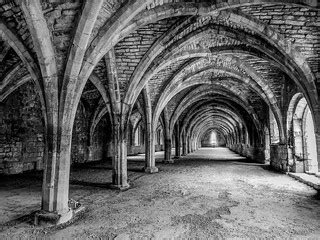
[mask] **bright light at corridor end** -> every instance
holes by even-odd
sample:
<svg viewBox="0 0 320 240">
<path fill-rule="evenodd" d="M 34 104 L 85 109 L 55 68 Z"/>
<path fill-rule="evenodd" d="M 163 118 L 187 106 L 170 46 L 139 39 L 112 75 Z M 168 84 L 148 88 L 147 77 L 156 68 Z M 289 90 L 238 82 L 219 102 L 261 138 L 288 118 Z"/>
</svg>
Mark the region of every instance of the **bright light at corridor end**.
<svg viewBox="0 0 320 240">
<path fill-rule="evenodd" d="M 204 135 L 204 136 L 201 141 L 201 146 L 204 147 L 217 147 L 219 145 L 219 141 L 218 137 L 219 137 L 216 131 L 214 130 L 210 130 L 212 131 L 207 131 Z"/>
<path fill-rule="evenodd" d="M 209 141 L 210 145 L 215 146 L 217 146 L 217 135 L 215 131 L 212 131 L 210 135 L 210 140 Z"/>
</svg>

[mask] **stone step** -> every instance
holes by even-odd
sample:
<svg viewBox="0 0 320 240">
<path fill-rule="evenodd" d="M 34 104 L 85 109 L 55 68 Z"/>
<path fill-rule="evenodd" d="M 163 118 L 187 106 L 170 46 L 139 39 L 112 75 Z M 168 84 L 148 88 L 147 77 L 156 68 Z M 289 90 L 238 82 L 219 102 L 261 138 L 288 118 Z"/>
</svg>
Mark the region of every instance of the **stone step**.
<svg viewBox="0 0 320 240">
<path fill-rule="evenodd" d="M 312 187 L 317 190 L 320 190 L 320 178 L 314 175 L 303 173 L 290 173 L 289 171 L 288 175 L 297 180 L 311 187 Z"/>
</svg>

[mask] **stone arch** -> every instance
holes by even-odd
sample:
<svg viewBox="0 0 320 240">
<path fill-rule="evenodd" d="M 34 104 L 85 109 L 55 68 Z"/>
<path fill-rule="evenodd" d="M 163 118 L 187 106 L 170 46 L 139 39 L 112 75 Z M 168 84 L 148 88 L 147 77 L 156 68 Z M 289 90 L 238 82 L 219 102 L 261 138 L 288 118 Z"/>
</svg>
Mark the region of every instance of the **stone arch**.
<svg viewBox="0 0 320 240">
<path fill-rule="evenodd" d="M 225 73 L 227 70 L 218 69 L 206 68 L 208 69 L 203 69 L 199 72 L 189 77 L 182 82 L 179 88 L 179 90 L 175 90 L 170 92 L 171 87 L 169 86 L 166 87 L 158 101 L 154 111 L 154 115 L 153 120 L 154 122 L 158 119 L 159 115 L 162 110 L 164 105 L 178 92 L 176 91 L 181 91 L 186 88 L 192 86 L 200 84 L 210 84 L 213 82 L 210 80 L 206 80 L 204 79 L 200 81 L 194 81 L 192 78 L 197 74 L 201 74 L 201 72 L 210 70 L 211 71 L 215 70 L 216 71 L 221 71 Z M 281 114 L 279 115 L 277 114 L 281 111 L 279 109 L 277 110 L 274 109 L 274 106 L 267 102 L 271 109 L 276 113 L 276 117 L 277 121 L 280 126 L 279 131 L 280 129 L 280 134 L 282 141 L 285 137 L 284 136 L 284 132 L 281 120 Z M 240 76 L 235 73 L 231 71 L 227 73 L 231 75 L 231 76 L 241 80 L 241 76 Z M 261 96 L 261 91 L 257 93 Z M 258 88 L 257 91 L 259 91 Z"/>
<path fill-rule="evenodd" d="M 315 85 L 314 80 L 315 79 L 307 63 L 302 55 L 296 48 L 293 52 L 292 49 L 291 44 L 287 44 L 287 42 L 284 37 L 279 34 L 271 28 L 266 25 L 261 23 L 256 20 L 245 15 L 238 15 L 234 13 L 228 13 L 224 12 L 222 17 L 236 23 L 239 23 L 247 27 L 252 31 L 260 35 L 264 39 L 270 43 L 274 48 L 279 50 L 279 51 L 290 60 L 283 63 L 287 66 L 291 64 L 294 66 L 290 69 L 296 69 L 300 73 L 298 77 L 294 78 L 305 93 L 308 93 L 308 99 L 313 103 L 312 106 L 317 102 L 317 94 Z M 144 15 L 142 19 L 147 19 L 146 21 L 154 22 L 163 18 L 168 14 L 171 16 L 177 13 L 177 16 L 188 15 L 195 15 L 193 14 L 205 15 L 209 13 L 203 10 L 199 11 L 196 4 L 193 8 L 186 8 L 181 4 L 175 8 L 169 5 L 159 7 L 159 12 L 154 11 L 149 13 L 149 15 Z M 147 23 L 142 21 L 137 20 L 132 24 L 141 26 Z M 300 80 L 300 78 L 307 79 L 305 82 L 308 82 L 310 86 L 308 87 L 304 87 L 304 81 Z M 311 98 L 315 95 L 315 99 Z M 273 58 L 272 54 L 269 55 Z M 218 9 L 214 9 L 215 12 Z M 202 14 L 199 12 L 203 11 Z"/>
<path fill-rule="evenodd" d="M 143 121 L 142 120 L 141 118 L 136 125 L 133 130 L 133 134 L 134 138 L 133 142 L 133 146 L 140 146 L 142 142 L 142 138 L 141 137 L 142 129 L 141 131 L 142 126 L 141 126 Z"/>
<path fill-rule="evenodd" d="M 13 66 L 2 80 L 2 82 L 0 86 L 0 91 L 12 81 L 12 77 L 17 73 L 19 72 L 19 70 L 23 67 L 23 63 L 19 62 Z"/>
<path fill-rule="evenodd" d="M 265 145 L 264 143 L 265 149 L 265 155 L 266 163 L 270 163 L 270 143 L 271 145 L 270 136 L 270 132 L 268 127 L 267 126 L 264 128 L 265 138 Z"/>
<path fill-rule="evenodd" d="M 228 130 L 229 134 L 230 133 L 235 129 L 236 125 L 237 124 L 233 121 L 232 121 L 227 117 L 218 113 L 213 113 L 211 109 L 207 112 L 199 112 L 201 111 L 196 112 L 189 117 L 190 120 L 183 126 L 188 136 L 193 136 L 191 135 L 197 132 L 199 132 L 194 130 L 197 126 L 198 125 L 212 119 L 212 117 L 215 117 L 215 119 L 221 119 L 220 123 L 216 123 L 220 126 L 223 126 L 223 128 Z M 210 115 L 208 117 L 207 115 L 210 111 Z"/>
<path fill-rule="evenodd" d="M 206 126 L 212 121 L 214 121 L 217 126 L 222 129 L 226 129 L 224 135 L 227 140 L 227 146 L 233 150 L 243 155 L 252 159 L 258 160 L 260 162 L 265 162 L 265 157 L 264 150 L 258 145 L 245 142 L 249 133 L 245 128 L 243 124 L 236 119 L 232 122 L 226 125 L 221 123 L 221 122 L 228 123 L 233 118 L 225 114 L 221 115 L 222 110 L 218 113 L 214 112 L 209 106 L 208 108 L 208 112 L 200 108 L 193 110 L 191 115 L 187 117 L 188 119 L 193 118 L 193 119 L 187 121 L 187 123 L 183 123 L 183 128 L 186 128 L 187 135 L 191 140 L 194 148 L 196 140 L 202 134 L 199 133 L 200 125 Z M 257 138 L 254 138 L 254 140 L 263 142 L 263 134 L 259 135 L 256 129 L 255 131 L 250 132 L 250 136 L 256 134 Z M 198 114 L 201 118 L 193 117 Z M 215 116 L 216 119 L 212 120 L 212 116 Z M 231 135 L 232 141 L 228 140 Z M 210 115 L 206 114 L 210 111 Z"/>
<path fill-rule="evenodd" d="M 288 164 L 292 166 L 294 164 L 293 157 L 294 135 L 293 137 L 293 117 L 296 106 L 297 103 L 303 98 L 303 94 L 301 93 L 297 93 L 291 98 L 287 111 L 287 122 L 286 127 L 287 125 L 288 151 Z"/>
<path fill-rule="evenodd" d="M 94 74 L 92 74 L 89 79 L 91 82 L 96 88 L 99 92 L 103 100 L 106 105 L 110 105 L 110 100 L 107 92 L 106 89 L 98 77 Z"/>
<path fill-rule="evenodd" d="M 108 113 L 109 113 L 109 117 L 112 123 L 112 119 L 110 115 L 110 109 L 109 105 L 104 106 L 106 107 L 101 108 L 97 108 L 91 121 L 91 123 L 89 133 L 89 145 L 91 145 L 95 130 L 97 126 L 103 117 Z"/>
<path fill-rule="evenodd" d="M 277 118 L 277 122 L 281 127 L 280 129 L 282 130 L 282 122 L 278 119 L 282 119 L 281 115 L 281 111 L 277 105 L 277 101 L 272 92 L 272 91 L 268 85 L 264 84 L 254 72 L 251 68 L 245 67 L 254 79 L 257 79 L 255 84 L 254 81 L 250 81 L 250 78 L 245 78 L 247 82 L 251 82 L 252 84 L 259 85 L 257 83 L 262 84 L 261 88 L 264 93 L 265 92 L 262 96 L 265 100 L 270 99 L 269 102 L 274 112 L 276 112 L 275 116 L 280 116 Z M 163 63 L 159 69 L 157 65 L 154 65 L 152 69 L 148 72 L 142 84 L 140 84 L 140 87 L 144 86 L 144 83 L 148 81 L 150 79 L 151 79 L 154 74 L 169 65 L 178 60 L 191 58 L 194 57 L 206 57 L 210 56 L 211 53 L 200 53 L 196 52 L 196 53 L 190 55 L 188 52 L 183 55 L 178 57 L 174 57 L 170 59 L 168 59 L 164 65 Z M 130 94 L 135 94 L 135 97 L 132 99 L 136 99 L 138 92 L 139 94 L 139 88 L 138 91 L 128 91 L 129 95 L 126 95 L 126 100 L 124 101 L 129 101 L 130 99 Z M 285 135 L 281 134 L 283 140 L 284 142 Z M 258 85 L 256 89 L 261 89 Z M 246 66 L 244 65 L 242 64 L 242 66 Z"/>
<path fill-rule="evenodd" d="M 77 94 L 75 97 L 76 103 L 80 97 L 78 93 L 82 91 L 87 80 L 91 74 L 94 68 L 107 52 L 121 39 L 119 38 L 121 29 L 128 23 L 140 12 L 145 9 L 147 5 L 151 0 L 135 0 L 127 3 L 121 7 L 118 14 L 113 15 L 109 21 L 101 28 L 101 32 L 99 35 L 91 44 L 86 50 L 81 68 L 79 72 L 78 80 L 76 84 L 70 85 L 70 89 L 68 92 L 75 90 Z"/>
<path fill-rule="evenodd" d="M 218 143 L 214 144 L 213 142 L 210 142 L 205 145 L 203 145 L 207 143 L 205 142 L 203 141 L 207 140 L 204 138 L 208 137 L 209 134 L 211 137 L 214 132 L 216 139 L 214 140 L 217 140 L 217 135 L 219 136 L 223 136 L 224 141 L 225 139 L 224 134 L 222 132 L 218 127 L 214 126 L 203 126 L 205 127 L 200 130 L 202 131 L 199 131 L 199 141 L 201 145 L 199 146 L 204 147 L 214 147 L 219 146 Z M 210 140 L 212 140 L 211 138 Z"/>
<path fill-rule="evenodd" d="M 238 116 L 234 113 L 230 111 L 227 111 L 227 109 L 221 109 L 218 107 L 211 107 L 211 105 L 207 105 L 209 106 L 202 106 L 204 107 L 198 106 L 197 106 L 190 110 L 191 114 L 183 120 L 182 125 L 182 130 L 184 130 L 191 119 L 193 117 L 197 114 L 203 112 L 203 114 L 206 114 L 210 112 L 216 112 L 214 113 L 221 112 L 221 114 L 224 114 L 232 119 L 233 124 L 236 125 L 236 122 L 240 122 L 238 120 L 239 116 Z M 229 122 L 230 118 L 228 121 Z"/>
<path fill-rule="evenodd" d="M 260 129 L 259 123 L 257 120 L 257 115 L 252 107 L 247 103 L 245 99 L 240 97 L 242 95 L 239 95 L 240 99 L 237 99 L 233 96 L 227 91 L 222 91 L 221 93 L 226 96 L 230 98 L 235 100 L 247 111 L 249 115 L 252 115 L 253 120 L 258 130 L 259 129 Z M 194 103 L 188 103 L 188 96 L 189 98 L 188 94 L 179 104 L 175 110 L 173 115 L 171 119 L 170 130 L 172 130 L 173 126 L 180 115 L 183 111 L 193 104 Z M 223 88 L 219 91 L 219 86 L 216 87 L 217 88 L 218 87 L 218 89 L 202 91 L 196 96 L 192 98 L 194 102 L 195 102 L 208 94 L 210 94 L 219 93 Z M 232 111 L 237 112 L 237 110 L 233 108 L 232 107 Z M 238 94 L 234 93 L 236 97 L 236 95 Z M 202 87 L 205 88 L 207 87 Z"/>
<path fill-rule="evenodd" d="M 155 151 L 154 141 L 155 139 L 155 133 L 152 118 L 152 111 L 150 95 L 148 86 L 146 86 L 143 90 L 143 97 L 145 105 L 146 126 L 146 131 L 145 158 L 145 171 L 151 173 L 157 172 L 158 170 L 155 166 L 155 155 L 154 157 Z"/>
<path fill-rule="evenodd" d="M 62 103 L 68 104 L 70 100 L 67 99 L 73 99 L 74 92 L 64 90 L 71 88 L 76 85 L 75 81 L 78 79 L 78 75 L 80 71 L 85 52 L 89 43 L 90 36 L 103 3 L 103 0 L 94 0 L 92 1 L 88 1 L 85 3 L 81 17 L 79 20 L 70 50 L 69 49 L 68 59 L 64 75 L 62 91 L 60 102 L 60 104 L 65 105 Z M 87 77 L 89 78 L 91 74 Z"/>
<path fill-rule="evenodd" d="M 246 106 L 249 106 L 241 99 L 239 99 L 232 95 L 230 95 L 230 93 L 226 91 L 226 92 L 221 91 L 217 94 L 221 94 L 228 97 L 228 101 L 224 98 L 219 97 L 219 101 L 216 96 L 214 102 L 214 103 L 218 103 L 223 105 L 225 109 L 230 109 L 230 111 L 236 113 L 234 114 L 238 115 L 236 116 L 242 120 L 237 122 L 246 122 L 242 117 L 242 116 L 238 111 L 238 109 L 234 107 L 231 103 L 228 102 L 230 98 L 238 104 L 239 104 L 240 107 L 242 107 L 251 119 L 258 133 L 258 136 L 262 135 L 260 134 L 259 133 L 261 128 L 260 123 L 255 119 L 254 110 L 253 113 L 249 111 L 248 110 Z M 196 110 L 198 108 L 197 105 L 193 105 L 195 106 L 190 110 L 192 112 Z M 196 97 L 195 101 L 199 100 Z M 247 130 L 248 132 L 248 128 L 244 125 Z"/>
<path fill-rule="evenodd" d="M 31 76 L 38 84 L 39 89 L 43 89 L 39 87 L 41 86 L 39 82 L 38 82 L 41 76 L 40 71 L 40 70 L 34 60 L 29 51 L 22 42 L 16 35 L 17 34 L 13 33 L 0 19 L 0 34 L 1 38 L 5 40 L 9 45 L 10 47 L 14 49 L 14 50 L 20 58 L 27 68 Z"/>
<path fill-rule="evenodd" d="M 277 105 L 277 101 L 273 94 L 272 95 L 272 90 L 270 88 L 267 84 L 260 85 L 255 81 L 243 74 L 235 71 L 235 70 L 223 67 L 219 67 L 219 68 L 212 66 L 208 65 L 210 66 L 199 67 L 201 68 L 196 68 L 193 74 L 195 75 L 204 72 L 208 70 L 212 70 L 217 72 L 218 73 L 223 73 L 229 75 L 242 82 L 246 83 L 254 89 L 270 106 L 274 106 L 275 109 L 279 109 L 275 111 L 281 117 L 281 113 L 278 106 Z M 183 70 L 181 70 L 173 76 L 169 83 L 167 84 L 165 89 L 164 92 L 168 92 L 170 88 L 171 87 L 175 84 L 181 81 L 181 77 L 191 77 L 191 74 L 186 74 L 188 75 L 184 76 Z M 198 53 L 193 55 L 189 55 L 189 53 L 185 53 L 185 54 L 183 58 L 207 57 L 211 55 L 203 55 Z M 170 64 L 177 60 L 173 58 L 172 60 L 166 63 Z M 166 95 L 163 93 L 158 102 L 162 102 L 162 96 Z M 192 63 L 190 66 L 192 67 Z"/>
<path fill-rule="evenodd" d="M 194 149 L 192 150 L 195 150 L 196 145 L 198 138 L 199 140 L 199 135 L 201 132 L 201 128 L 202 128 L 209 124 L 211 117 L 212 116 L 200 116 L 200 117 L 195 119 L 193 123 L 190 124 L 187 130 L 187 135 L 189 132 L 189 134 L 194 145 Z M 221 116 L 214 116 L 216 120 L 219 120 L 219 122 L 212 122 L 216 125 L 220 127 L 218 128 L 225 129 L 227 130 L 225 131 L 231 133 L 235 131 L 233 131 L 233 127 L 232 123 L 230 126 L 227 124 L 221 124 L 221 122 L 225 121 L 228 119 Z M 219 123 L 220 121 L 220 125 Z"/>
<path fill-rule="evenodd" d="M 58 88 L 57 69 L 54 51 L 49 30 L 45 19 L 43 14 L 41 5 L 39 1 L 28 2 L 26 1 L 21 1 L 21 7 L 23 12 L 34 44 L 35 51 L 36 51 L 40 67 L 43 83 L 41 84 L 43 87 L 45 102 L 46 114 L 46 118 L 49 124 L 54 126 L 51 132 L 46 133 L 52 136 L 56 136 L 57 127 L 54 123 L 58 117 Z M 51 205 L 50 211 L 53 209 Z M 64 205 L 63 208 L 67 208 Z M 41 78 L 39 74 L 39 79 Z"/>
<path fill-rule="evenodd" d="M 102 104 L 100 101 L 100 106 L 98 106 L 91 121 L 91 124 L 89 134 L 90 143 L 92 142 L 92 138 L 96 127 L 102 118 L 106 113 L 109 113 L 109 117 L 112 124 L 114 124 L 113 119 L 112 113 L 111 109 L 109 96 L 106 90 L 106 89 L 98 77 L 94 74 L 92 74 L 89 79 L 90 81 L 96 88 L 99 92 L 102 98 L 103 102 Z M 104 105 L 105 103 L 105 106 L 101 106 Z"/>
<path fill-rule="evenodd" d="M 203 140 L 207 134 L 212 134 L 212 132 L 215 132 L 216 138 L 217 140 L 217 136 L 220 136 L 225 142 L 225 134 L 222 133 L 222 129 L 221 131 L 217 126 L 214 126 L 206 125 L 202 127 L 200 131 L 199 129 L 198 140 L 197 142 L 200 144 L 200 147 L 203 147 L 203 143 L 202 145 Z M 216 145 L 211 145 L 211 147 L 215 147 L 219 146 L 217 142 Z"/>
<path fill-rule="evenodd" d="M 312 117 L 311 111 L 309 107 L 307 107 L 304 113 L 303 120 L 303 127 L 304 147 L 304 153 L 306 164 L 305 162 L 306 168 L 306 172 L 312 173 L 316 173 L 319 171 L 317 155 L 317 144 L 316 140 L 315 131 L 314 121 Z"/>
<path fill-rule="evenodd" d="M 234 30 L 231 30 L 226 27 L 217 26 L 213 25 L 207 25 L 199 29 L 198 29 L 190 33 L 186 36 L 174 43 L 169 48 L 164 56 L 161 56 L 160 60 L 159 60 L 154 63 L 151 60 L 155 59 L 155 55 L 153 51 L 151 55 L 144 57 L 150 61 L 146 61 L 147 65 L 143 68 L 146 69 L 149 67 L 148 72 L 144 73 L 143 78 L 141 72 L 132 75 L 131 81 L 124 101 L 129 103 L 134 102 L 143 87 L 156 73 L 175 62 L 175 61 L 200 57 L 208 58 L 214 54 L 210 51 L 206 51 L 200 50 L 179 52 L 182 46 L 191 42 L 200 37 L 201 39 L 204 31 L 211 31 L 213 27 L 217 33 L 221 34 L 222 31 L 233 39 L 241 39 L 242 35 L 237 37 L 237 33 L 231 32 Z M 253 69 L 249 67 L 245 64 L 238 60 L 240 66 L 247 72 L 249 76 L 256 80 L 258 85 L 264 84 L 261 89 L 268 89 L 265 93 L 270 93 L 273 95 L 271 90 L 269 90 L 268 87 L 258 76 Z M 232 50 L 228 50 L 221 48 L 214 51 L 215 53 L 224 54 L 230 54 L 243 52 L 243 50 L 238 51 Z M 165 47 L 160 48 L 156 54 L 160 54 L 161 50 L 165 50 Z M 260 52 L 269 51 L 265 48 L 260 50 Z M 252 41 L 247 41 L 249 45 L 255 41 L 251 40 Z M 276 99 L 271 96 L 270 96 L 275 103 Z M 253 54 L 249 52 L 248 54 Z M 143 69 L 138 70 L 143 71 Z M 137 91 L 132 91 L 135 89 Z"/>
<path fill-rule="evenodd" d="M 4 90 L 2 94 L 0 96 L 0 102 L 2 102 L 12 93 L 17 89 L 26 83 L 32 80 L 31 76 L 30 75 L 26 75 L 28 76 L 25 76 L 19 79 L 19 81 L 12 86 L 8 88 L 4 88 Z"/>
<path fill-rule="evenodd" d="M 189 132 L 190 132 L 191 136 L 193 133 L 198 134 L 199 134 L 199 131 L 195 130 L 202 124 L 204 124 L 204 125 L 210 122 L 213 122 L 213 117 L 215 121 L 216 120 L 220 120 L 221 124 L 217 126 L 221 126 L 225 127 L 221 129 L 228 129 L 230 133 L 231 132 L 236 129 L 236 125 L 229 117 L 222 114 L 218 112 L 213 112 L 209 111 L 203 114 L 199 114 L 196 116 L 194 116 L 194 118 L 188 125 L 186 131 Z M 207 113 L 210 113 L 210 116 L 206 116 Z M 217 122 L 214 124 L 218 124 L 218 122 Z"/>
<path fill-rule="evenodd" d="M 319 159 L 317 155 L 317 149 L 318 149 L 315 132 L 315 128 L 313 116 L 307 101 L 304 97 L 302 93 L 296 93 L 292 98 L 288 107 L 287 114 L 287 128 L 289 137 L 288 138 L 288 160 L 289 164 L 294 172 L 318 172 L 319 164 Z M 312 159 L 308 158 L 311 157 Z"/>
<path fill-rule="evenodd" d="M 42 107 L 42 113 L 44 117 L 45 127 L 47 124 L 46 111 L 45 96 L 43 88 L 43 83 L 40 81 L 41 77 L 41 73 L 39 68 L 32 56 L 30 52 L 16 34 L 8 28 L 2 20 L 0 20 L 0 35 L 3 40 L 8 43 L 9 46 L 14 49 L 14 50 L 19 57 L 27 68 L 31 76 L 31 78 L 34 82 L 36 86 L 36 90 L 37 90 Z M 3 101 L 8 95 L 14 91 L 18 87 L 13 87 L 4 93 L 1 97 L 0 101 Z M 18 85 L 20 86 L 30 79 L 23 78 Z"/>
</svg>

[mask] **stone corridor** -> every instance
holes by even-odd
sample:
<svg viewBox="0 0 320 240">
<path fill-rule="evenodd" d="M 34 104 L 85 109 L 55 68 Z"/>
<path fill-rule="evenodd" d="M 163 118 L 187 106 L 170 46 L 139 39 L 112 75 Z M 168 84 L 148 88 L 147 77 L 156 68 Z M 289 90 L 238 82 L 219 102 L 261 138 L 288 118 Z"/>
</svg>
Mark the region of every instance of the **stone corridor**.
<svg viewBox="0 0 320 240">
<path fill-rule="evenodd" d="M 0 205 L 0 220 L 1 226 L 0 239 L 104 239 L 184 239 L 188 238 L 197 239 L 217 238 L 222 239 L 242 238 L 285 239 L 291 238 L 304 239 L 317 239 L 320 233 L 320 202 L 316 191 L 297 181 L 285 175 L 267 170 L 265 165 L 252 163 L 224 148 L 202 148 L 192 154 L 177 161 L 173 164 L 159 164 L 159 172 L 153 175 L 129 170 L 130 189 L 122 192 L 108 189 L 102 186 L 105 182 L 105 174 L 112 174 L 110 170 L 95 165 L 80 169 L 72 169 L 71 174 L 70 197 L 81 202 L 88 208 L 74 224 L 63 227 L 36 227 L 27 223 L 28 218 L 22 216 L 38 209 L 41 196 L 41 178 L 35 175 L 26 177 L 11 178 L 5 182 L 1 180 Z M 136 162 L 129 163 L 129 167 L 139 168 L 144 166 Z M 84 178 L 88 184 L 79 184 Z M 72 184 L 75 180 L 80 181 L 76 184 Z"/>
<path fill-rule="evenodd" d="M 81 238 L 107 235 L 111 238 L 123 233 L 118 239 L 170 237 L 203 239 L 207 237 L 230 238 L 259 236 L 285 238 L 293 236 L 317 236 L 319 210 L 316 192 L 291 179 L 286 175 L 307 179 L 307 183 L 317 189 L 320 177 L 320 0 L 36 0 L 0 0 L 0 184 L 2 188 L 0 216 L 4 238 L 25 236 Z"/>
</svg>

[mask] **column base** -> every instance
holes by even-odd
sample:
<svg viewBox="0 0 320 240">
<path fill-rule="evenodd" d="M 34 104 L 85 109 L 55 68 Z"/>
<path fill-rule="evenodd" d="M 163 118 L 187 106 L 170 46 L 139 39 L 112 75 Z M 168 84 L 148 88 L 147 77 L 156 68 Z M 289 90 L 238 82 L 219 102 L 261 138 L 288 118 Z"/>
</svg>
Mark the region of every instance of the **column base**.
<svg viewBox="0 0 320 240">
<path fill-rule="evenodd" d="M 174 162 L 174 160 L 172 159 L 168 160 L 163 160 L 163 163 L 168 164 L 173 164 Z"/>
<path fill-rule="evenodd" d="M 54 212 L 49 212 L 42 210 L 39 211 L 35 213 L 34 218 L 34 223 L 35 225 L 46 226 L 56 226 L 62 224 L 64 224 L 70 222 L 76 218 L 79 214 L 84 212 L 86 208 L 82 206 L 74 210 L 70 208 L 66 213 L 61 214 Z"/>
<path fill-rule="evenodd" d="M 156 173 L 159 171 L 157 167 L 145 167 L 144 170 L 146 173 L 151 173 L 149 174 Z"/>
<path fill-rule="evenodd" d="M 110 187 L 112 189 L 123 191 L 128 190 L 130 187 L 131 186 L 127 183 L 128 184 L 120 185 L 111 184 Z"/>
</svg>

